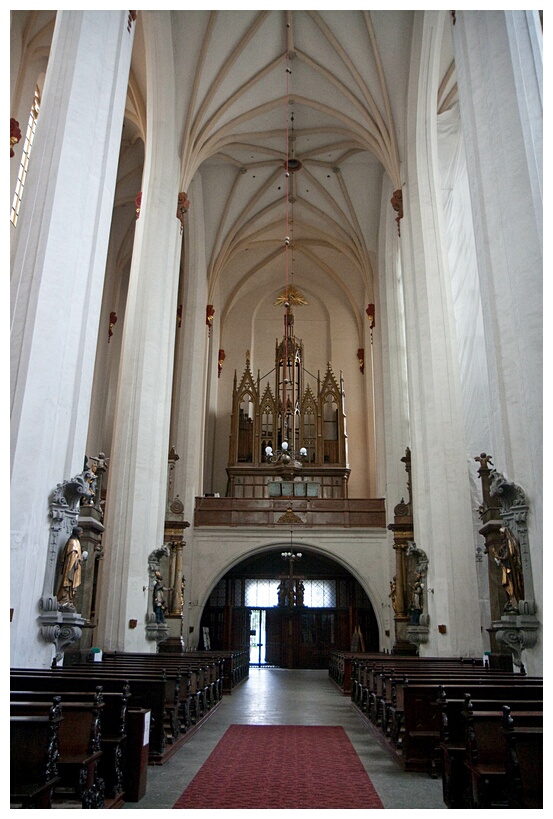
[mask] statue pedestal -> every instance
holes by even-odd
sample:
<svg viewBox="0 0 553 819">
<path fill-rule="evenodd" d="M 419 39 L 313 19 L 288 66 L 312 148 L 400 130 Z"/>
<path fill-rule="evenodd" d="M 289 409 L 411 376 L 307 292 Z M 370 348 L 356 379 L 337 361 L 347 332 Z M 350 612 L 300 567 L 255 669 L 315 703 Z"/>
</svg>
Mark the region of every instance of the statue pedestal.
<svg viewBox="0 0 553 819">
<path fill-rule="evenodd" d="M 410 620 L 409 616 L 398 616 L 394 617 L 395 631 L 395 639 L 391 653 L 395 655 L 405 655 L 416 656 L 418 653 L 418 648 L 416 644 L 409 639 L 408 628 Z"/>
<path fill-rule="evenodd" d="M 418 656 L 418 650 L 417 646 L 413 643 L 406 640 L 402 641 L 396 640 L 391 650 L 391 654 L 396 655 Z"/>
<path fill-rule="evenodd" d="M 522 650 L 533 648 L 537 642 L 539 623 L 532 610 L 534 605 L 522 600 L 519 604 L 519 611 L 505 612 L 498 621 L 494 621 L 488 631 L 495 636 L 498 643 L 505 646 L 512 652 L 514 664 L 523 671 Z"/>
<path fill-rule="evenodd" d="M 40 624 L 42 637 L 45 641 L 54 645 L 55 649 L 55 664 L 63 662 L 64 652 L 81 638 L 82 630 L 86 622 L 84 617 L 79 612 L 63 611 L 57 610 L 57 602 L 54 596 L 53 598 L 49 598 L 51 605 L 43 610 L 38 619 Z"/>
<path fill-rule="evenodd" d="M 169 637 L 158 644 L 158 652 L 163 653 L 184 653 L 185 651 L 184 641 L 183 641 L 182 637 Z"/>
</svg>

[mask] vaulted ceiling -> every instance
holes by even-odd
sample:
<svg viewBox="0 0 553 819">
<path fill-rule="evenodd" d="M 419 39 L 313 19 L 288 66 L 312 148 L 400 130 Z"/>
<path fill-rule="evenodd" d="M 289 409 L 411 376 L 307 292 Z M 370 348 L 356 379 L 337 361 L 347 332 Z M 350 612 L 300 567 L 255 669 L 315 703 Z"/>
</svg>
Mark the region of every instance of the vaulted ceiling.
<svg viewBox="0 0 553 819">
<path fill-rule="evenodd" d="M 401 163 L 405 153 L 405 124 L 413 11 L 202 11 L 171 11 L 177 91 L 177 121 L 181 123 L 182 169 L 181 190 L 186 190 L 198 168 L 202 172 L 209 285 L 211 297 L 217 292 L 223 315 L 246 290 L 281 287 L 285 281 L 285 264 L 289 283 L 312 294 L 328 288 L 350 304 L 357 321 L 362 322 L 363 306 L 371 299 L 381 204 L 382 179 L 385 173 L 395 190 L 402 186 Z M 127 116 L 129 140 L 146 134 L 146 73 L 143 44 L 145 17 L 138 13 Z M 437 109 L 452 103 L 456 93 L 451 44 L 446 25 L 441 71 L 442 81 Z M 298 170 L 286 176 L 286 156 L 295 161 Z M 285 236 L 291 240 L 286 254 Z"/>
<path fill-rule="evenodd" d="M 347 306 L 361 342 L 365 305 L 374 299 L 373 274 L 376 260 L 383 178 L 388 179 L 393 191 L 401 187 L 406 145 L 407 99 L 414 11 L 256 11 L 252 10 L 214 11 L 191 10 L 162 12 L 170 15 L 176 86 L 175 106 L 181 149 L 181 190 L 186 191 L 198 169 L 201 173 L 208 275 L 209 300 L 217 301 L 220 321 L 247 295 L 267 293 L 271 303 L 286 283 L 328 304 L 336 297 Z M 112 270 L 128 270 L 134 237 L 136 196 L 141 189 L 147 124 L 147 73 L 145 39 L 149 11 L 138 11 L 111 238 Z M 24 57 L 44 70 L 56 12 L 13 12 L 25 16 Z M 445 109 L 456 101 L 456 81 L 448 19 L 443 36 L 437 112 Z M 286 176 L 286 156 L 300 168 Z"/>
</svg>

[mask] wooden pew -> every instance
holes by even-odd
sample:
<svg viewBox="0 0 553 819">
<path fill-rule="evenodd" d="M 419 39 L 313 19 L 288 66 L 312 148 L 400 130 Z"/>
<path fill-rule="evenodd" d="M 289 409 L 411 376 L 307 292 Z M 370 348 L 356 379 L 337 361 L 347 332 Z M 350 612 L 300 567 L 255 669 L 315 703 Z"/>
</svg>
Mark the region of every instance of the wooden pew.
<svg viewBox="0 0 553 819">
<path fill-rule="evenodd" d="M 121 692 L 104 692 L 101 686 L 96 686 L 94 692 L 74 691 L 64 691 L 62 696 L 55 699 L 61 699 L 61 704 L 82 700 L 94 700 L 102 704 L 100 731 L 100 743 L 102 754 L 98 764 L 98 774 L 105 784 L 104 808 L 117 808 L 124 802 L 123 766 L 127 737 L 127 712 L 130 693 L 127 685 Z M 52 696 L 52 691 L 44 690 L 47 686 L 42 686 L 40 690 L 17 690 L 12 688 L 10 695 L 12 705 L 18 702 L 39 702 Z"/>
<path fill-rule="evenodd" d="M 439 750 L 439 715 L 437 707 L 438 689 L 441 684 L 448 686 L 457 685 L 456 697 L 463 697 L 466 692 L 487 685 L 540 686 L 528 698 L 537 699 L 542 697 L 543 680 L 509 672 L 486 669 L 476 663 L 461 663 L 454 659 L 449 662 L 434 658 L 419 662 L 419 658 L 410 658 L 396 664 L 403 671 L 409 668 L 408 674 L 394 673 L 391 667 L 394 658 L 388 659 L 380 665 L 367 665 L 359 671 L 361 708 L 370 723 L 390 744 L 390 752 L 397 757 L 399 753 L 405 770 L 426 771 L 436 778 L 440 769 L 441 757 Z M 410 689 L 409 703 L 405 703 L 406 689 Z M 481 689 L 478 694 L 479 698 L 484 696 Z"/>
<path fill-rule="evenodd" d="M 447 689 L 449 698 L 462 699 L 467 692 L 473 692 L 474 697 L 493 700 L 498 695 L 503 703 L 523 701 L 540 701 L 543 696 L 543 679 L 530 677 L 510 671 L 483 668 L 482 661 L 451 658 L 423 658 L 386 656 L 377 660 L 357 659 L 352 688 L 352 701 L 373 729 L 387 741 L 390 752 L 409 771 L 425 771 L 436 778 L 441 768 L 439 691 L 441 686 Z"/>
<path fill-rule="evenodd" d="M 59 747 L 58 730 L 62 720 L 61 705 L 54 697 L 46 714 L 10 716 L 10 804 L 11 808 L 42 809 L 51 809 L 53 790 L 61 780 L 58 771 Z"/>
<path fill-rule="evenodd" d="M 183 659 L 183 655 L 178 653 L 150 654 L 115 652 L 104 655 L 102 666 L 115 668 L 120 671 L 124 669 L 134 670 L 141 669 L 163 668 L 180 673 L 184 682 L 181 686 L 180 696 L 181 704 L 181 728 L 184 733 L 197 724 L 223 697 L 223 660 L 215 656 L 190 659 Z"/>
<path fill-rule="evenodd" d="M 371 668 L 376 667 L 382 670 L 386 668 L 406 669 L 414 665 L 421 667 L 436 665 L 455 665 L 462 668 L 483 666 L 483 658 L 447 657 L 422 657 L 407 655 L 393 655 L 374 652 L 335 652 L 330 653 L 329 664 L 329 675 L 342 689 L 344 694 L 351 696 L 355 682 L 357 669 L 367 664 Z"/>
<path fill-rule="evenodd" d="M 505 706 L 502 700 L 494 699 L 472 699 L 468 693 L 463 699 L 447 699 L 443 690 L 439 697 L 441 716 L 441 737 L 440 745 L 442 765 L 441 770 L 444 803 L 451 809 L 465 808 L 466 793 L 469 786 L 468 773 L 465 763 L 467 756 L 466 720 L 469 711 L 495 711 L 499 713 L 506 710 L 542 712 L 543 700 L 510 700 L 510 706 Z"/>
<path fill-rule="evenodd" d="M 404 769 L 408 771 L 424 771 L 436 778 L 440 770 L 441 752 L 439 747 L 441 714 L 439 700 L 440 690 L 434 681 L 412 685 L 402 685 L 403 707 L 403 734 L 401 744 L 402 758 Z M 528 678 L 515 679 L 516 675 L 511 678 L 502 680 L 497 678 L 485 680 L 451 678 L 445 682 L 447 698 L 460 699 L 468 693 L 479 699 L 499 699 L 506 703 L 510 700 L 535 700 L 543 697 L 543 684 L 532 684 Z"/>
<path fill-rule="evenodd" d="M 58 733 L 59 746 L 58 769 L 60 780 L 54 788 L 54 800 L 63 802 L 72 801 L 80 802 L 83 809 L 104 808 L 104 783 L 98 773 L 98 764 L 102 754 L 100 743 L 100 717 L 103 706 L 100 693 L 86 699 L 62 702 L 60 698 L 58 703 L 61 708 L 62 719 L 59 724 Z M 27 701 L 14 701 L 10 703 L 11 716 L 18 717 L 27 716 L 36 717 L 49 715 L 51 704 L 46 701 L 31 700 Z M 59 700 L 56 696 L 54 702 Z"/>
<path fill-rule="evenodd" d="M 104 652 L 103 660 L 122 655 L 127 658 L 137 657 L 141 659 L 145 657 L 155 657 L 176 660 L 180 661 L 182 667 L 192 667 L 203 666 L 214 662 L 219 664 L 219 677 L 223 677 L 220 684 L 221 694 L 225 693 L 231 694 L 233 690 L 249 676 L 249 651 L 245 650 L 221 651 L 166 652 L 162 651 L 162 643 L 157 654 L 148 654 L 133 652 Z"/>
<path fill-rule="evenodd" d="M 216 703 L 222 690 L 220 679 L 220 666 L 216 663 L 206 665 L 185 664 L 177 658 L 177 655 L 163 656 L 156 654 L 138 655 L 140 654 L 128 655 L 120 653 L 108 656 L 101 664 L 103 671 L 111 669 L 116 673 L 128 674 L 170 672 L 180 677 L 179 692 L 178 728 L 171 728 L 172 741 L 176 741 L 180 732 L 185 733 L 193 726 L 197 726 L 201 720 Z"/>
<path fill-rule="evenodd" d="M 66 669 L 53 669 L 53 673 L 65 678 L 71 678 L 77 673 L 84 683 L 94 681 L 103 686 L 105 691 L 119 690 L 122 684 L 128 685 L 130 693 L 128 708 L 148 709 L 151 713 L 149 743 L 149 759 L 151 764 L 162 764 L 168 757 L 168 749 L 178 741 L 180 733 L 180 724 L 178 716 L 180 699 L 180 674 L 173 672 L 167 672 L 163 669 L 139 670 L 123 669 L 119 671 L 112 668 L 102 667 L 102 663 L 94 663 Z"/>
<path fill-rule="evenodd" d="M 513 717 L 510 706 L 504 706 L 503 711 L 503 729 L 506 737 L 507 747 L 506 776 L 507 785 L 505 791 L 509 807 L 513 809 L 543 809 L 543 726 L 528 725 L 521 725 L 518 716 Z"/>
<path fill-rule="evenodd" d="M 404 730 L 404 704 L 403 689 L 406 685 L 421 684 L 432 684 L 439 686 L 450 681 L 459 684 L 466 680 L 469 687 L 493 682 L 514 681 L 523 682 L 530 678 L 510 672 L 498 671 L 493 671 L 476 667 L 463 669 L 443 666 L 423 670 L 411 668 L 405 675 L 392 673 L 383 675 L 382 692 L 377 702 L 377 706 L 385 716 L 381 718 L 385 735 L 391 737 L 396 746 L 401 747 Z"/>
<path fill-rule="evenodd" d="M 482 661 L 474 658 L 421 657 L 387 655 L 358 655 L 352 662 L 352 701 L 368 714 L 372 722 L 376 724 L 387 723 L 385 715 L 387 706 L 392 703 L 392 693 L 389 689 L 391 679 L 396 675 L 403 676 L 413 673 L 423 675 L 444 671 L 455 670 L 459 673 L 468 673 L 478 668 L 482 669 Z"/>
<path fill-rule="evenodd" d="M 486 671 L 482 673 L 474 672 L 467 674 L 446 674 L 442 672 L 427 677 L 411 675 L 406 678 L 395 680 L 394 718 L 395 722 L 392 733 L 399 748 L 405 749 L 408 732 L 430 732 L 439 738 L 439 719 L 436 708 L 440 688 L 445 687 L 448 697 L 456 699 L 464 697 L 465 693 L 472 690 L 479 699 L 490 698 L 482 693 L 484 686 L 497 686 L 498 694 L 505 689 L 505 694 L 514 686 L 527 689 L 531 685 L 539 686 L 532 692 L 523 694 L 523 698 L 538 699 L 542 696 L 543 682 L 542 678 L 533 678 L 511 673 Z M 408 770 L 422 770 L 418 766 Z M 407 759 L 410 751 L 406 751 Z"/>
<path fill-rule="evenodd" d="M 150 764 L 162 764 L 168 757 L 167 753 L 168 739 L 165 726 L 166 704 L 170 691 L 175 698 L 175 681 L 162 673 L 127 675 L 119 675 L 108 669 L 106 674 L 93 666 L 102 664 L 95 663 L 88 665 L 79 666 L 77 671 L 75 667 L 48 669 L 11 669 L 12 686 L 15 678 L 19 681 L 15 684 L 22 688 L 22 679 L 27 680 L 28 687 L 34 689 L 43 685 L 42 680 L 51 680 L 48 687 L 63 695 L 63 691 L 89 691 L 96 685 L 101 685 L 104 692 L 122 692 L 127 686 L 129 691 L 128 708 L 146 709 L 151 712 L 149 758 Z M 178 698 L 175 705 L 178 710 Z"/>
<path fill-rule="evenodd" d="M 507 769 L 508 747 L 504 724 L 504 711 L 477 711 L 469 706 L 465 715 L 467 744 L 467 757 L 464 762 L 468 773 L 468 786 L 466 791 L 464 808 L 472 809 L 488 809 L 509 808 Z M 538 729 L 543 728 L 543 711 L 522 711 L 512 712 L 508 706 L 510 718 L 520 727 Z"/>
</svg>

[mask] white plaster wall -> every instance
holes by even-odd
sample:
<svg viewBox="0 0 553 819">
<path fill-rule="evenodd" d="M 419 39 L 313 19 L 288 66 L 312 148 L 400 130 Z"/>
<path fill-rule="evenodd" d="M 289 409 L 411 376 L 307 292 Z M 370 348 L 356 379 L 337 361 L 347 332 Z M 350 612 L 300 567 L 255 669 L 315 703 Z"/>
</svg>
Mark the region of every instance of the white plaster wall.
<svg viewBox="0 0 553 819">
<path fill-rule="evenodd" d="M 143 625 L 150 606 L 148 556 L 163 543 L 166 497 L 167 471 L 180 249 L 180 223 L 176 215 L 178 192 L 179 163 L 174 116 L 175 81 L 172 52 L 168 45 L 171 41 L 170 13 L 142 12 L 148 19 L 145 38 L 148 56 L 148 132 L 141 211 L 136 230 L 123 335 L 112 452 L 108 477 L 108 498 L 103 539 L 105 554 L 98 598 L 98 639 L 103 648 L 117 650 L 155 650 L 155 645 L 147 642 L 144 628 L 130 629 L 128 620 L 137 619 Z"/>
<path fill-rule="evenodd" d="M 65 12 L 58 13 L 44 90 L 40 126 L 37 130 L 18 226 L 14 235 L 15 249 L 13 257 L 11 362 L 12 368 L 11 599 L 14 615 L 11 627 L 12 665 L 51 665 L 52 645 L 43 642 L 38 633 L 38 603 L 43 593 L 52 593 L 53 589 L 43 589 L 49 533 L 48 500 L 56 485 L 83 471 L 98 323 L 133 34 L 127 30 L 127 12 Z"/>
<path fill-rule="evenodd" d="M 534 578 L 534 593 L 540 620 L 542 616 L 543 538 L 543 316 L 542 290 L 543 274 L 542 130 L 543 124 L 542 76 L 543 72 L 542 36 L 536 11 L 460 12 L 453 30 L 459 88 L 461 116 L 468 165 L 485 339 L 491 413 L 491 454 L 497 470 L 522 487 L 529 501 L 528 533 Z M 527 669 L 541 674 L 541 644 L 523 657 Z"/>
<path fill-rule="evenodd" d="M 478 655 L 483 650 L 473 544 L 471 501 L 466 460 L 466 444 L 452 308 L 443 235 L 442 214 L 438 189 L 437 143 L 435 120 L 437 92 L 437 72 L 445 12 L 416 12 L 411 63 L 408 115 L 409 132 L 404 199 L 405 218 L 402 223 L 402 248 L 406 319 L 406 342 L 411 426 L 414 530 L 417 547 L 425 552 L 429 559 L 428 586 L 436 592 L 428 597 L 430 624 L 429 642 L 423 648 L 424 653 L 438 655 Z M 438 625 L 446 625 L 445 635 L 438 632 Z"/>
<path fill-rule="evenodd" d="M 256 529 L 252 527 L 204 527 L 195 530 L 188 548 L 188 561 L 191 569 L 190 580 L 187 584 L 185 601 L 188 607 L 188 622 L 195 629 L 190 638 L 196 641 L 202 612 L 213 588 L 232 567 L 251 555 L 272 549 L 289 548 L 290 542 L 289 528 L 271 528 Z M 324 530 L 305 530 L 295 527 L 293 531 L 294 548 L 309 550 L 335 560 L 351 572 L 363 587 L 373 606 L 378 623 L 381 650 L 391 649 L 393 640 L 393 614 L 387 594 L 389 589 L 387 536 L 385 530 L 335 530 L 329 527 Z M 390 630 L 391 638 L 385 636 L 385 630 Z"/>
</svg>

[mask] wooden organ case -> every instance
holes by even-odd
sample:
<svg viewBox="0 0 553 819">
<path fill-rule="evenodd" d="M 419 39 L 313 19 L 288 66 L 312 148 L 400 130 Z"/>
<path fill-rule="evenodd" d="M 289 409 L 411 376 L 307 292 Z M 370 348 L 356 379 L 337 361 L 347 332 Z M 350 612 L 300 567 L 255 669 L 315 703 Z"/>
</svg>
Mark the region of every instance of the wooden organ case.
<svg viewBox="0 0 553 819">
<path fill-rule="evenodd" d="M 233 395 L 229 455 L 227 496 L 234 498 L 261 498 L 295 497 L 329 499 L 346 499 L 349 470 L 347 463 L 347 441 L 343 378 L 336 379 L 329 362 L 324 377 L 311 375 L 304 367 L 304 351 L 302 341 L 294 336 L 294 317 L 289 302 L 285 302 L 284 337 L 276 343 L 273 389 L 268 382 L 263 390 L 259 375 L 254 380 L 248 354 L 246 358 L 246 368 L 239 383 L 235 371 Z"/>
</svg>

